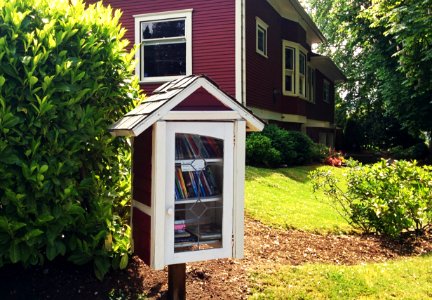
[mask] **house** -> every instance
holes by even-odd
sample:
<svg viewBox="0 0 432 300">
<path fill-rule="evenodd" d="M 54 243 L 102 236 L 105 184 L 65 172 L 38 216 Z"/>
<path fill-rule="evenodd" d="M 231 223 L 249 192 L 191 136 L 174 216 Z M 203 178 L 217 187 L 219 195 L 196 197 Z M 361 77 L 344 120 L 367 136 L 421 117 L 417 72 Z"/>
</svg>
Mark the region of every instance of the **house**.
<svg viewBox="0 0 432 300">
<path fill-rule="evenodd" d="M 141 45 L 136 55 L 137 61 L 136 73 L 145 92 L 149 94 L 163 83 L 184 75 L 205 74 L 218 84 L 220 88 L 240 102 L 261 118 L 287 129 L 303 131 L 309 135 L 313 140 L 330 146 L 334 146 L 334 89 L 335 83 L 342 81 L 346 78 L 330 58 L 312 53 L 312 45 L 326 41 L 323 35 L 297 0 L 215 0 L 211 1 L 187 0 L 167 0 L 163 1 L 149 0 L 103 0 L 103 3 L 123 11 L 121 22 L 127 30 L 126 38 L 133 44 Z"/>
</svg>

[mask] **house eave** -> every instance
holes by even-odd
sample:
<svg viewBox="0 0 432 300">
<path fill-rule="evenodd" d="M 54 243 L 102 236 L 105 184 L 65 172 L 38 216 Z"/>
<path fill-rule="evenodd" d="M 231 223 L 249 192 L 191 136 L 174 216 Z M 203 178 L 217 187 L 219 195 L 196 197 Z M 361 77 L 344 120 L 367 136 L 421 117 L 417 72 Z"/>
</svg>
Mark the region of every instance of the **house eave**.
<svg viewBox="0 0 432 300">
<path fill-rule="evenodd" d="M 343 73 L 335 63 L 334 63 L 332 59 L 326 56 L 312 56 L 311 59 L 311 64 L 329 79 L 335 83 L 344 82 L 348 79 L 346 77 Z"/>
<path fill-rule="evenodd" d="M 296 0 L 267 0 L 270 5 L 278 12 L 281 17 L 291 20 L 299 22 L 299 24 L 303 26 L 309 36 L 308 40 L 312 43 L 326 43 L 327 41 L 323 34 L 319 29 L 300 3 Z M 290 12 L 293 8 L 297 14 L 299 18 L 295 18 Z"/>
</svg>

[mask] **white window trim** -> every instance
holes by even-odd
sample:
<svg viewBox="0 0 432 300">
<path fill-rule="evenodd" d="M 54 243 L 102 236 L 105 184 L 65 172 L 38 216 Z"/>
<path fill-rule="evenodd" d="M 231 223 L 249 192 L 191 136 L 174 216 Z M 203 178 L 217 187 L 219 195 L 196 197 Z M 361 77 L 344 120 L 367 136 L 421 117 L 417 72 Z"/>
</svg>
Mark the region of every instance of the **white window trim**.
<svg viewBox="0 0 432 300">
<path fill-rule="evenodd" d="M 185 28 L 186 50 L 186 75 L 192 75 L 192 15 L 193 9 L 184 9 L 186 10 L 171 11 L 154 13 L 134 15 L 135 23 L 135 44 L 137 48 L 135 56 L 136 66 L 136 75 L 139 79 L 139 83 L 157 83 L 170 81 L 181 77 L 183 76 L 170 76 L 150 77 L 144 78 L 140 75 L 143 74 L 143 65 L 140 60 L 143 45 L 141 43 L 141 22 L 170 20 L 177 19 L 185 19 Z"/>
<path fill-rule="evenodd" d="M 285 40 L 282 40 L 282 91 L 283 95 L 288 96 L 296 96 L 302 99 L 306 100 L 306 92 L 304 89 L 304 95 L 299 94 L 300 76 L 300 51 L 305 55 L 305 66 L 306 70 L 305 79 L 305 84 L 307 80 L 307 57 L 308 51 L 303 47 L 300 44 Z M 288 91 L 286 90 L 285 83 L 286 70 L 285 69 L 285 48 L 291 48 L 295 49 L 294 68 L 294 75 L 295 87 L 294 92 Z"/>
<path fill-rule="evenodd" d="M 298 93 L 299 97 L 301 97 L 305 99 L 307 98 L 307 94 L 306 90 L 307 86 L 307 52 L 299 51 L 298 55 L 299 59 L 298 70 L 298 89 L 299 87 Z M 304 70 L 304 74 L 301 73 L 300 70 L 301 69 L 300 60 L 301 55 L 305 56 L 304 57 L 304 66 L 303 64 Z M 303 92 L 304 93 L 300 93 L 300 87 L 302 88 Z M 303 84 L 301 84 L 301 77 L 303 80 Z"/>
<path fill-rule="evenodd" d="M 268 58 L 268 24 L 266 24 L 263 20 L 258 17 L 256 17 L 256 52 L 266 58 Z M 260 29 L 263 29 L 265 32 L 265 39 L 264 43 L 265 51 L 261 51 L 258 46 L 258 33 Z"/>
</svg>

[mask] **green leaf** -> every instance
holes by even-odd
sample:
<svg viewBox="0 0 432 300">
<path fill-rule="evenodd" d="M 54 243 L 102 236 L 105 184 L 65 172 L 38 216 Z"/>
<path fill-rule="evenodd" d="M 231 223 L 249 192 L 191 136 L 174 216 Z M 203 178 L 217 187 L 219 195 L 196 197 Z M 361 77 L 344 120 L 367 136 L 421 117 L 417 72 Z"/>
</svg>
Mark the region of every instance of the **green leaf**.
<svg viewBox="0 0 432 300">
<path fill-rule="evenodd" d="M 108 271 L 111 265 L 109 260 L 107 257 L 103 257 L 99 256 L 95 258 L 94 263 L 94 270 L 96 277 L 100 280 L 102 280 L 105 275 Z"/>
<path fill-rule="evenodd" d="M 38 78 L 34 76 L 32 76 L 29 78 L 29 82 L 32 87 L 34 84 L 38 82 Z"/>
<path fill-rule="evenodd" d="M 41 173 L 45 173 L 48 169 L 49 168 L 48 165 L 44 164 L 46 165 L 42 165 L 39 171 Z"/>
<path fill-rule="evenodd" d="M 1 88 L 4 84 L 6 80 L 4 76 L 0 75 L 0 86 Z"/>
<path fill-rule="evenodd" d="M 44 232 L 42 230 L 38 229 L 34 229 L 30 231 L 31 232 L 26 233 L 23 239 L 26 241 L 30 240 L 31 239 L 35 238 L 43 234 Z"/>
<path fill-rule="evenodd" d="M 59 253 L 55 245 L 49 243 L 46 248 L 46 255 L 48 259 L 48 260 L 52 261 L 58 254 Z"/>
<path fill-rule="evenodd" d="M 13 241 L 9 250 L 9 256 L 10 260 L 12 263 L 16 263 L 20 260 L 21 256 L 20 252 L 20 248 L 17 241 Z"/>
<path fill-rule="evenodd" d="M 129 258 L 127 254 L 123 254 L 121 258 L 120 263 L 119 265 L 120 269 L 124 269 L 126 268 L 128 264 L 128 260 Z"/>
</svg>

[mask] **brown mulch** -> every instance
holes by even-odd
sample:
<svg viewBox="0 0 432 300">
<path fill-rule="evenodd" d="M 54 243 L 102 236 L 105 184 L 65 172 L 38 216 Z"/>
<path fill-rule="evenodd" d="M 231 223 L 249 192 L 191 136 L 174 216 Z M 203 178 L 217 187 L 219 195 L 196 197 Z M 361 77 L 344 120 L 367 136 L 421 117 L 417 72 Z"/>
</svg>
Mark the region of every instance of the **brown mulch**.
<svg viewBox="0 0 432 300">
<path fill-rule="evenodd" d="M 432 252 L 432 237 L 430 233 L 422 237 L 410 237 L 402 241 L 393 241 L 382 237 L 370 235 L 320 235 L 294 230 L 286 231 L 269 227 L 246 217 L 245 224 L 245 258 L 241 260 L 225 259 L 187 264 L 187 292 L 190 299 L 246 299 L 249 293 L 247 273 L 259 267 L 272 268 L 276 265 L 299 265 L 307 263 L 323 263 L 349 265 L 367 262 L 381 262 L 400 257 L 415 256 Z M 138 257 L 133 257 L 127 270 L 114 272 L 108 275 L 104 281 L 100 282 L 95 279 L 89 266 L 78 267 L 59 261 L 40 267 L 35 267 L 25 270 L 16 266 L 7 266 L 0 269 L 0 299 L 137 299 L 139 295 L 145 294 L 149 299 L 165 299 L 167 288 L 167 271 L 152 271 Z"/>
</svg>

